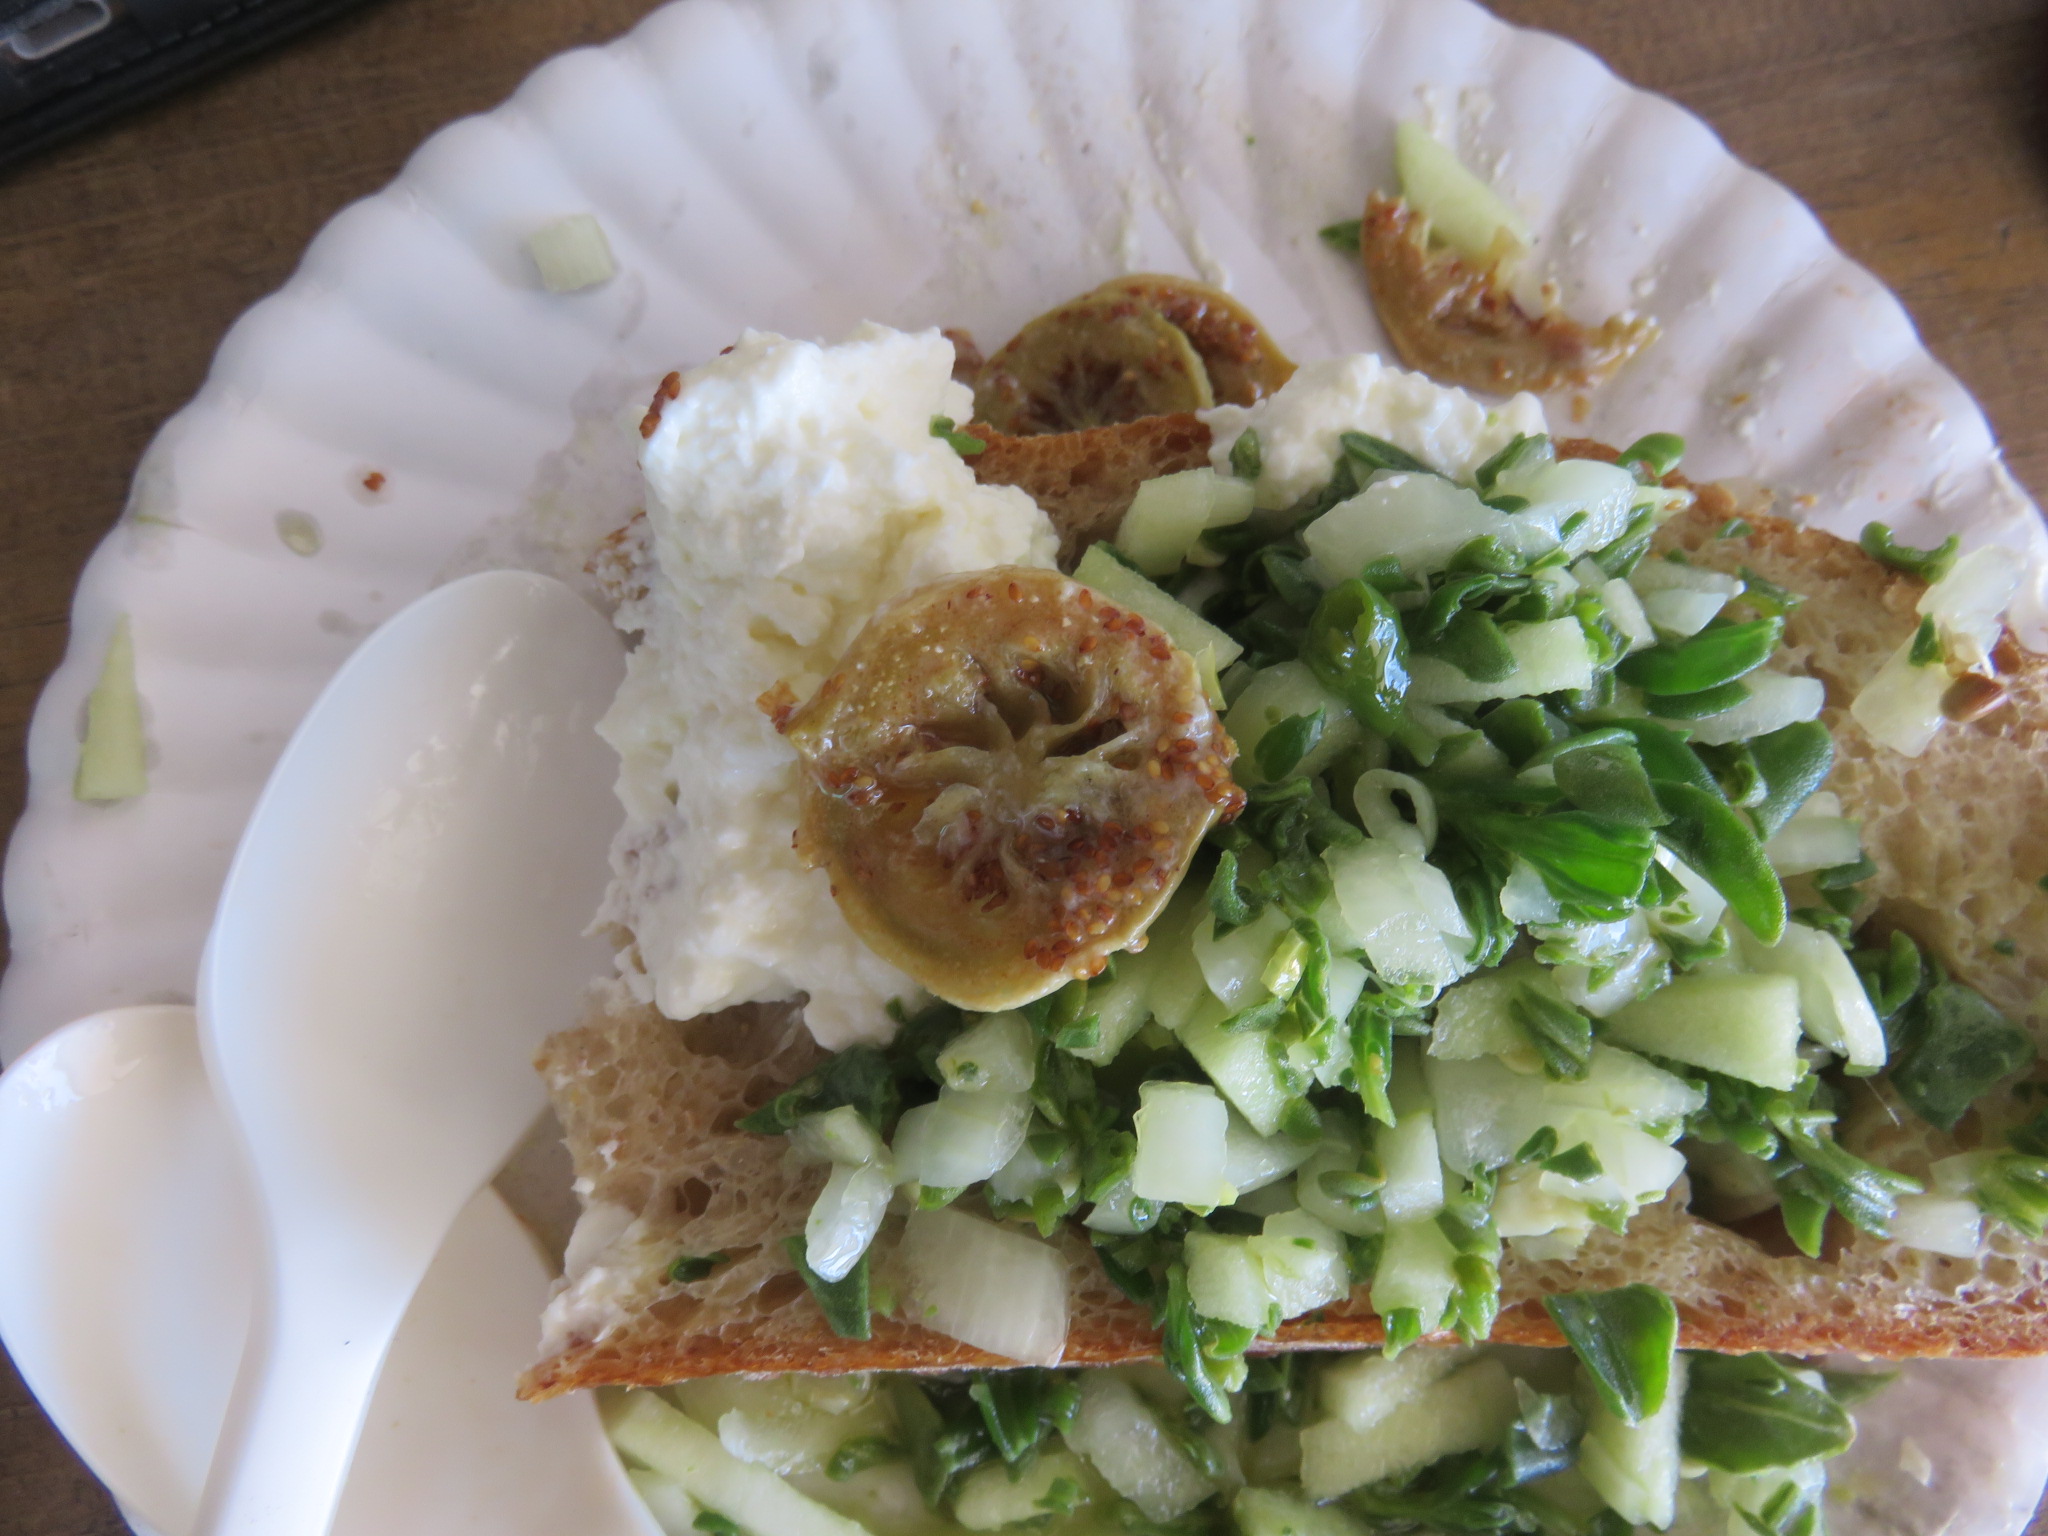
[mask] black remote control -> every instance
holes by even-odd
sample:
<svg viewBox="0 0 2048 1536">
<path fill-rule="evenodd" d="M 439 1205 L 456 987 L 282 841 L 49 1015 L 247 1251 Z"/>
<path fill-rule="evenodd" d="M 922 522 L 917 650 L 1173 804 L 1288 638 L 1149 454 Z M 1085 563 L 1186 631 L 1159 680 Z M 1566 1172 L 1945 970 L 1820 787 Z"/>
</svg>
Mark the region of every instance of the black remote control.
<svg viewBox="0 0 2048 1536">
<path fill-rule="evenodd" d="M 155 98 L 317 22 L 364 5 L 371 0 L 0 0 L 0 171 L 13 166 L 42 149 L 143 102 Z"/>
</svg>

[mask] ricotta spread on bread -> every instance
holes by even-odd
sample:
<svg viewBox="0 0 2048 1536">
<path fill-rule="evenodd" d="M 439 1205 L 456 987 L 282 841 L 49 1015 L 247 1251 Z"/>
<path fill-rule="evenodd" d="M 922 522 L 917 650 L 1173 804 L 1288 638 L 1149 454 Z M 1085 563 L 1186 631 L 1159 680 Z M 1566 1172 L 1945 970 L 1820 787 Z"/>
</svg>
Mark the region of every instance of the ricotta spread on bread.
<svg viewBox="0 0 2048 1536">
<path fill-rule="evenodd" d="M 1303 364 L 1281 389 L 1250 406 L 1221 405 L 1199 413 L 1212 430 L 1211 463 L 1221 473 L 1230 473 L 1230 452 L 1246 429 L 1257 431 L 1263 465 L 1255 487 L 1258 506 L 1283 509 L 1328 483 L 1342 452 L 1342 434 L 1361 431 L 1383 439 L 1460 481 L 1518 436 L 1547 433 L 1542 405 L 1533 394 L 1517 394 L 1496 409 L 1462 389 L 1436 383 L 1422 373 L 1403 370 L 1370 353 L 1339 356 Z"/>
<path fill-rule="evenodd" d="M 791 846 L 798 815 L 798 760 L 756 701 L 783 682 L 802 699 L 828 675 L 866 621 L 891 598 L 949 574 L 1000 565 L 1051 566 L 1057 541 L 1045 514 L 1022 490 L 978 485 L 968 464 L 930 429 L 934 416 L 968 417 L 972 396 L 952 379 L 953 347 L 942 335 L 864 325 L 836 346 L 750 331 L 728 352 L 685 374 L 645 440 L 647 589 L 622 607 L 617 622 L 643 636 L 600 732 L 618 750 L 625 822 L 612 847 L 614 878 L 599 919 L 631 933 L 618 963 L 635 998 L 681 1020 L 740 1003 L 805 996 L 808 1027 L 829 1048 L 890 1033 L 889 1001 L 917 996 L 916 984 L 861 943 L 838 910 L 823 872 L 804 867 Z"/>
</svg>

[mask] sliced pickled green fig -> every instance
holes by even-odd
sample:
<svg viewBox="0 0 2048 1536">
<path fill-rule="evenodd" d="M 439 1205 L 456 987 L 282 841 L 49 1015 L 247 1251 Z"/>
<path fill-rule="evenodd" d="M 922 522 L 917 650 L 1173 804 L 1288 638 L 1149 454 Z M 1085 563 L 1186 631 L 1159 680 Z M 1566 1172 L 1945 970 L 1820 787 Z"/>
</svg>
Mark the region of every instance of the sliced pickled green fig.
<svg viewBox="0 0 2048 1536">
<path fill-rule="evenodd" d="M 1204 695 L 1194 662 L 1145 621 L 1051 570 L 1003 567 L 944 579 L 900 598 L 869 622 L 834 673 L 806 703 L 792 707 L 786 692 L 762 701 L 801 758 L 803 781 L 797 851 L 827 872 L 840 910 L 871 948 L 950 1003 L 984 1012 L 1012 1008 L 1100 970 L 1112 952 L 1131 947 L 1176 887 L 1205 831 L 1244 804 L 1229 770 L 1236 751 Z"/>
<path fill-rule="evenodd" d="M 1187 335 L 1147 303 L 1127 296 L 1104 296 L 1098 292 L 1084 295 L 1036 318 L 986 361 L 975 393 L 975 418 L 1011 435 L 1063 432 L 1125 422 L 1148 416 L 1207 409 L 1216 402 L 1201 357 Z"/>
<path fill-rule="evenodd" d="M 1406 202 L 1374 193 L 1368 201 L 1360 229 L 1360 251 L 1376 313 L 1404 364 L 1443 382 L 1494 393 L 1589 387 L 1612 373 L 1655 338 L 1657 325 L 1643 317 L 1618 314 L 1593 327 L 1574 320 L 1554 304 L 1532 314 L 1509 290 L 1501 262 L 1475 262 L 1450 247 L 1431 243 L 1429 222 Z"/>
<path fill-rule="evenodd" d="M 1295 366 L 1250 311 L 1223 290 L 1188 278 L 1150 273 L 1126 275 L 1101 285 L 1090 297 L 1128 298 L 1143 302 L 1185 334 L 1203 363 L 1215 403 L 1248 406 L 1279 389 L 1295 373 Z"/>
</svg>

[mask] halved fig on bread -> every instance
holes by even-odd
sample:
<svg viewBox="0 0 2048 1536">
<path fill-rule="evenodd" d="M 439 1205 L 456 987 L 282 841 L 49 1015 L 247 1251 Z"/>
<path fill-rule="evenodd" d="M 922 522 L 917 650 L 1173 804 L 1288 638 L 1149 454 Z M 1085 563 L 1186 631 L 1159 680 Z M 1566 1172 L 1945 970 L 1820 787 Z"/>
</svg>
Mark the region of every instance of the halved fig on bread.
<svg viewBox="0 0 2048 1536">
<path fill-rule="evenodd" d="M 1215 403 L 1248 406 L 1278 390 L 1295 373 L 1295 367 L 1259 321 L 1242 304 L 1221 289 L 1188 278 L 1150 273 L 1129 275 L 1111 280 L 1094 290 L 1097 297 L 1129 297 L 1147 305 L 1185 334 L 1204 365 Z"/>
<path fill-rule="evenodd" d="M 1003 567 L 944 579 L 900 598 L 866 626 L 834 673 L 806 703 L 778 716 L 804 767 L 798 851 L 830 874 L 839 908 L 871 947 L 948 1002 L 987 1012 L 1016 1006 L 1100 970 L 1109 955 L 1136 940 L 1176 886 L 1201 838 L 1218 817 L 1234 815 L 1244 799 L 1229 774 L 1235 750 L 1204 695 L 1194 661 L 1143 620 L 1051 570 Z"/>
<path fill-rule="evenodd" d="M 1066 432 L 1203 409 L 1218 403 L 1248 405 L 1281 386 L 1295 369 L 1254 317 L 1225 292 L 1194 280 L 1157 274 L 1134 274 L 1117 278 L 1034 319 L 986 361 L 976 388 L 976 419 L 1011 435 Z"/>
</svg>

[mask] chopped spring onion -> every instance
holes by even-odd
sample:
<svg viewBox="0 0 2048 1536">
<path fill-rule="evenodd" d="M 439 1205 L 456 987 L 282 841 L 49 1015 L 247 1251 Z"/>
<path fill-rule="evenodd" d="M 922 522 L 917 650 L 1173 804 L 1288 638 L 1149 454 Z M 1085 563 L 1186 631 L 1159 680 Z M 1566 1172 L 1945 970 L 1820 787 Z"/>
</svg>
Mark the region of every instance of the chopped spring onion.
<svg viewBox="0 0 2048 1536">
<path fill-rule="evenodd" d="M 1064 1351 L 1068 1318 L 1066 1263 L 1056 1248 L 1036 1238 L 953 1209 L 914 1212 L 907 1218 L 899 1256 L 909 1289 L 910 1316 L 929 1329 L 994 1354 L 1029 1364 L 1056 1365 Z"/>
<path fill-rule="evenodd" d="M 836 1163 L 825 1186 L 813 1204 L 805 1227 L 806 1263 L 823 1281 L 832 1282 L 843 1279 L 867 1250 L 879 1230 L 895 1190 L 889 1174 L 873 1163 L 852 1165 Z"/>
</svg>

